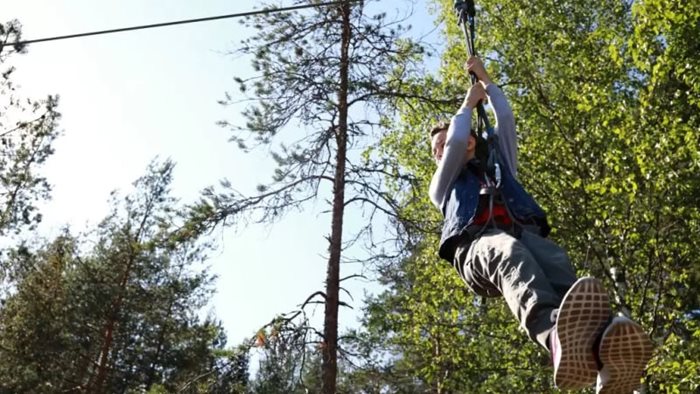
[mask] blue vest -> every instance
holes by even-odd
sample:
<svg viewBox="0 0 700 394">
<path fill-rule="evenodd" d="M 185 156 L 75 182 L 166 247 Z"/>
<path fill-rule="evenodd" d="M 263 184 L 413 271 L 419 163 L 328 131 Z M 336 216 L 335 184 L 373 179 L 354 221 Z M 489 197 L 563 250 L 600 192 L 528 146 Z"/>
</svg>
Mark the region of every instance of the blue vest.
<svg viewBox="0 0 700 394">
<path fill-rule="evenodd" d="M 474 230 L 473 222 L 477 213 L 480 197 L 480 191 L 484 177 L 476 161 L 472 160 L 464 168 L 454 183 L 447 199 L 442 208 L 444 219 L 439 251 L 440 257 L 448 261 L 453 262 L 456 247 L 465 240 L 470 241 L 472 235 L 469 230 Z M 526 230 L 532 230 L 544 237 L 548 235 L 551 229 L 547 221 L 546 215 L 543 210 L 536 202 L 515 179 L 508 168 L 501 165 L 502 172 L 500 189 L 501 198 L 514 221 Z"/>
</svg>

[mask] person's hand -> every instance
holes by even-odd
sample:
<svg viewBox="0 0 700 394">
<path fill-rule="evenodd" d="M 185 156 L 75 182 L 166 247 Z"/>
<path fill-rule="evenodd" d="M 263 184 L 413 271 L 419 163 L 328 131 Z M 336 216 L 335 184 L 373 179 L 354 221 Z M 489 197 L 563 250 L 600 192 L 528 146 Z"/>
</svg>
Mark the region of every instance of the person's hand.
<svg viewBox="0 0 700 394">
<path fill-rule="evenodd" d="M 484 87 L 481 83 L 477 83 L 470 88 L 464 101 L 463 105 L 473 110 L 477 106 L 479 102 L 486 99 L 486 93 Z"/>
<path fill-rule="evenodd" d="M 465 67 L 468 72 L 474 74 L 477 78 L 483 85 L 487 85 L 491 82 L 489 77 L 481 60 L 481 59 L 475 56 L 471 56 L 467 61 Z"/>
</svg>

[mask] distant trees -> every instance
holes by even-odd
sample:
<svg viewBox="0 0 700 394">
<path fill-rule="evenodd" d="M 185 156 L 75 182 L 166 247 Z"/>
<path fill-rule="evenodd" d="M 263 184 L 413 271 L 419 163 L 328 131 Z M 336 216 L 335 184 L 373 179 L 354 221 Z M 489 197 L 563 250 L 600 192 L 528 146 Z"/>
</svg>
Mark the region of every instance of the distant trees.
<svg viewBox="0 0 700 394">
<path fill-rule="evenodd" d="M 173 162 L 152 163 L 146 175 L 135 182 L 135 192 L 120 200 L 115 193 L 112 202 L 112 210 L 91 236 L 75 236 L 66 231 L 55 240 L 39 246 L 21 245 L 11 250 L 5 263 L 13 289 L 0 310 L 0 392 L 127 392 L 156 390 L 192 392 L 243 392 L 248 380 L 247 353 L 226 349 L 226 337 L 220 323 L 211 318 L 201 318 L 198 313 L 211 296 L 213 276 L 208 273 L 204 263 L 209 244 L 196 238 L 175 236 L 181 224 L 175 199 L 169 195 Z"/>
<path fill-rule="evenodd" d="M 210 299 L 214 277 L 208 272 L 204 262 L 211 245 L 197 234 L 182 232 L 181 208 L 169 192 L 174 163 L 154 161 L 144 176 L 135 182 L 135 192 L 122 198 L 113 194 L 111 212 L 92 233 L 77 235 L 67 230 L 51 241 L 22 241 L 16 245 L 5 244 L 0 260 L 0 393 L 107 392 L 159 392 L 218 393 L 245 392 L 248 379 L 248 350 L 226 349 L 226 337 L 220 323 L 211 317 L 200 318 L 200 310 Z M 57 97 L 50 96 L 43 100 L 24 99 L 12 80 L 14 68 L 8 65 L 10 57 L 22 54 L 20 25 L 16 20 L 0 25 L 0 95 L 0 237 L 32 228 L 42 219 L 34 204 L 49 195 L 49 182 L 37 173 L 37 168 L 53 153 L 52 144 L 58 133 Z"/>
</svg>

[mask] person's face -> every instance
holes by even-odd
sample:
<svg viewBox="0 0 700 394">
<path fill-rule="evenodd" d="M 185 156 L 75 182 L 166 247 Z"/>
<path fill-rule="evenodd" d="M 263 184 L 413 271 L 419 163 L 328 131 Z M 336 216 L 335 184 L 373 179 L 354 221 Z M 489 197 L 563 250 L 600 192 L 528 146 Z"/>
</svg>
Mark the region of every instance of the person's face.
<svg viewBox="0 0 700 394">
<path fill-rule="evenodd" d="M 447 128 L 433 135 L 431 142 L 432 154 L 436 164 L 440 165 L 439 164 L 443 156 L 446 142 Z M 476 140 L 473 135 L 470 135 L 467 146 L 465 159 L 468 161 L 474 157 L 476 144 Z"/>
<path fill-rule="evenodd" d="M 436 164 L 439 164 L 443 156 L 446 138 L 447 130 L 442 130 L 432 136 L 431 142 L 432 154 Z"/>
</svg>

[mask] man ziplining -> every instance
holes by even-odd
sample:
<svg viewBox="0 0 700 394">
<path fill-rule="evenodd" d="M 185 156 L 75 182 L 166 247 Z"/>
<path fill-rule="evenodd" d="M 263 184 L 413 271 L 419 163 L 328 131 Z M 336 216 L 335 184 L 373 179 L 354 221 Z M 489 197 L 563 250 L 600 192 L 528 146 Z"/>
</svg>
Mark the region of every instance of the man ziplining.
<svg viewBox="0 0 700 394">
<path fill-rule="evenodd" d="M 431 148 L 437 167 L 430 184 L 430 199 L 445 216 L 439 251 L 440 257 L 451 262 L 470 289 L 482 296 L 493 297 L 502 296 L 530 338 L 550 352 L 554 366 L 554 383 L 560 389 L 581 389 L 596 383 L 597 393 L 629 393 L 638 388 L 646 365 L 652 354 L 652 344 L 640 325 L 624 316 L 613 317 L 608 294 L 598 280 L 591 277 L 577 278 L 566 252 L 556 244 L 546 238 L 550 229 L 544 211 L 517 181 L 517 142 L 514 116 L 503 92 L 490 79 L 480 59 L 471 55 L 465 68 L 479 81 L 471 86 L 461 107 L 448 124 L 441 124 L 431 129 Z M 478 138 L 472 127 L 472 111 L 478 108 L 480 117 L 484 117 L 482 102 L 488 99 L 497 122 L 495 129 L 489 130 L 488 157 L 476 154 L 488 141 Z"/>
</svg>

